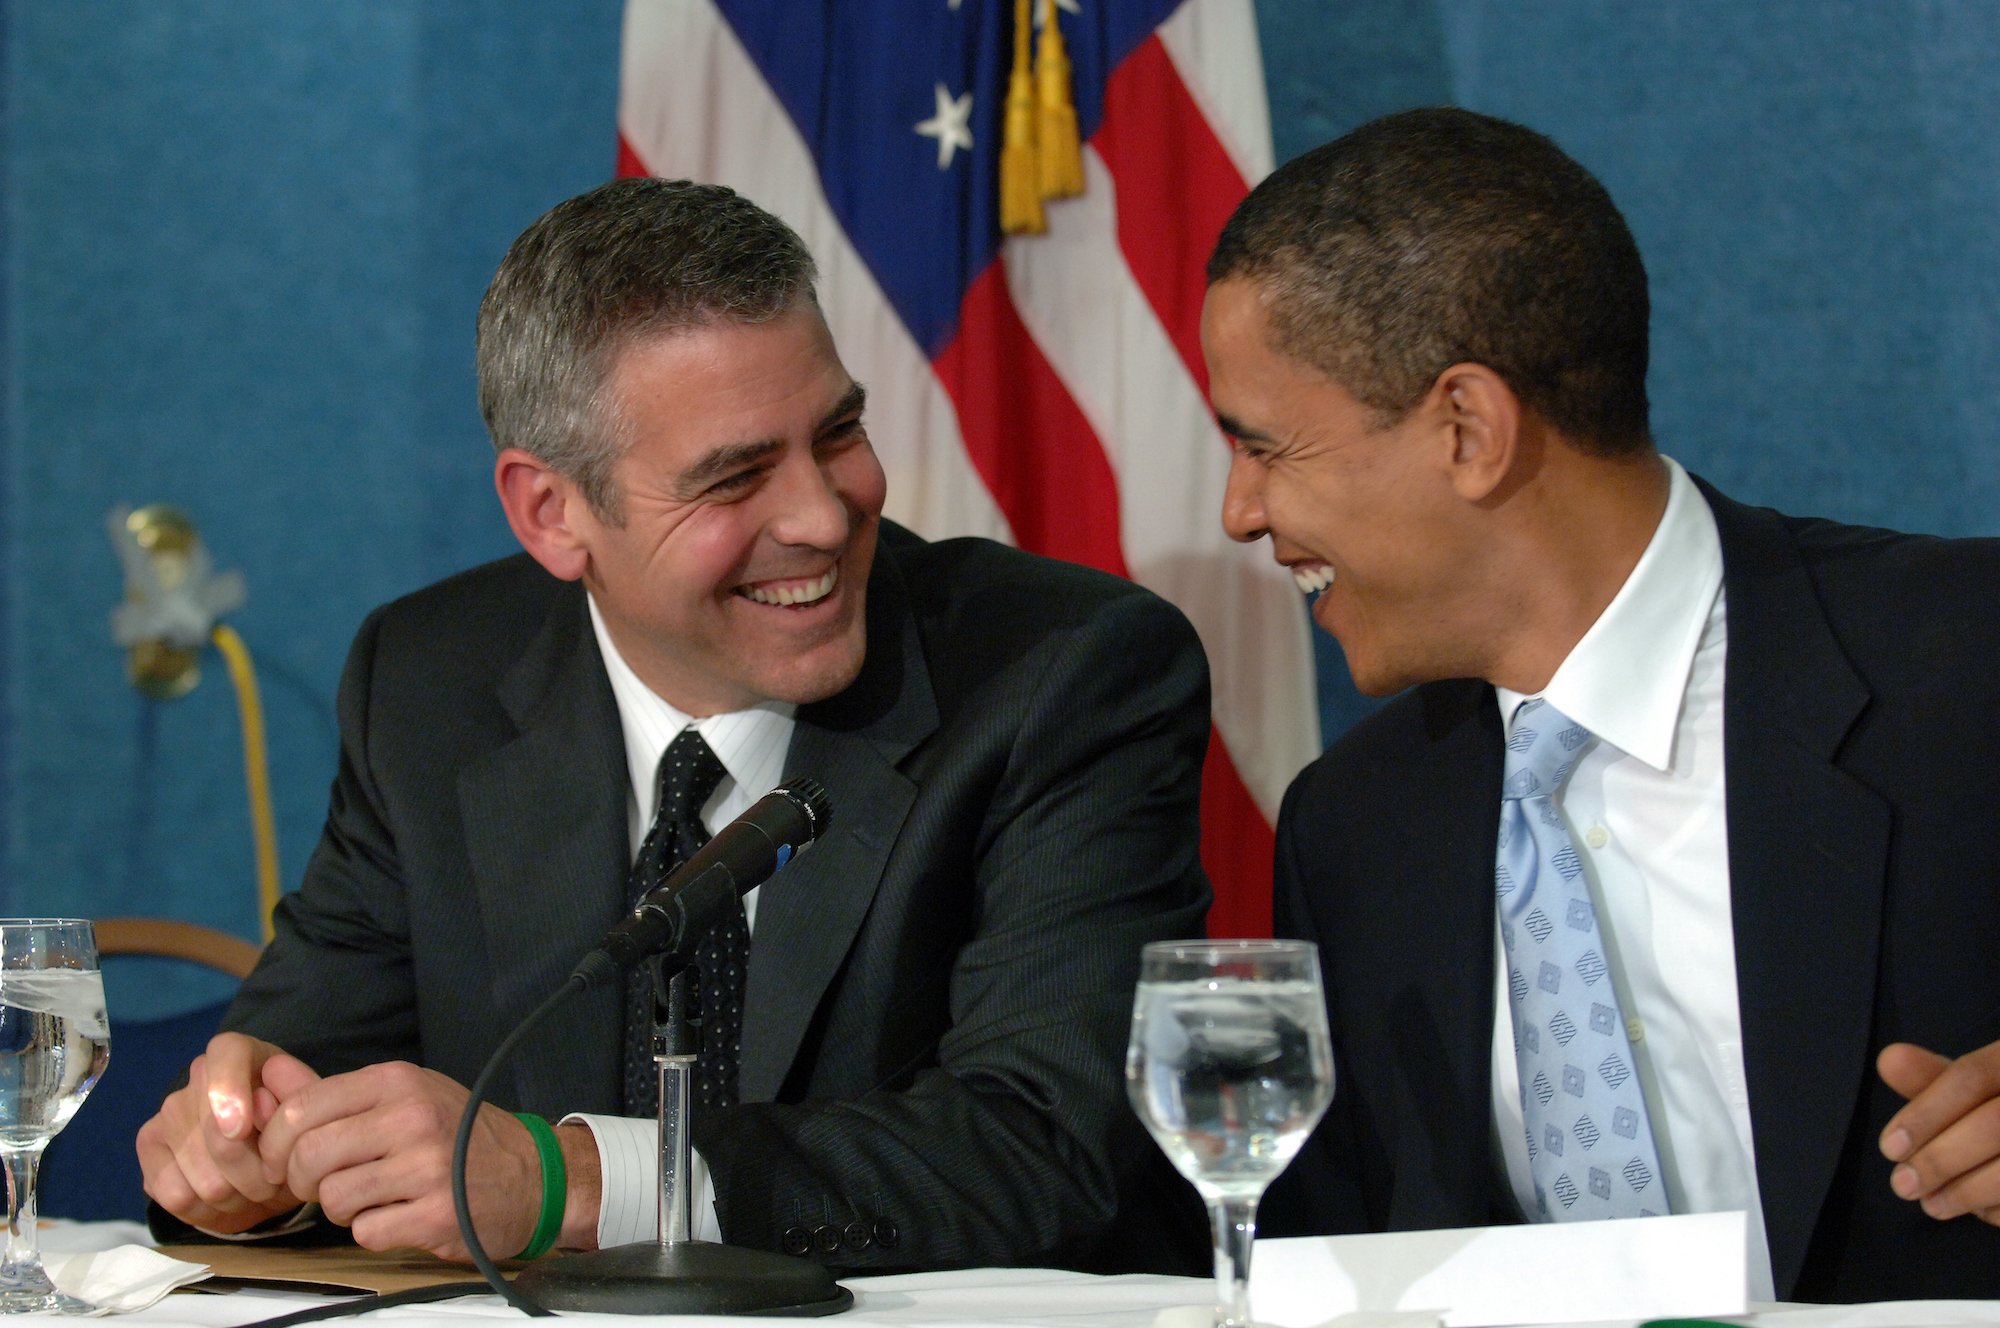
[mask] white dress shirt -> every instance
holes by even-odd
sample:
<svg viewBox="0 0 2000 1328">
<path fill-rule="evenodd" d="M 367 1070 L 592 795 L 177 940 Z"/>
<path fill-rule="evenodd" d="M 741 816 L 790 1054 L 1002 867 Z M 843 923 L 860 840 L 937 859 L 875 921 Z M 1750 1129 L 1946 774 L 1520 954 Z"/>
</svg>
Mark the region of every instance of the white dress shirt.
<svg viewBox="0 0 2000 1328">
<path fill-rule="evenodd" d="M 1669 458 L 1670 494 L 1661 522 L 1626 583 L 1554 674 L 1541 697 L 1598 737 L 1567 783 L 1560 802 L 1596 905 L 1614 981 L 1625 1015 L 1673 1212 L 1743 1211 L 1747 1213 L 1750 1296 L 1763 1301 L 1775 1296 L 1756 1179 L 1736 977 L 1728 860 L 1722 711 L 1727 641 L 1721 551 L 1713 515 L 1681 467 Z M 1493 1116 L 1498 1148 L 1523 1212 L 1535 1211 L 1503 950 L 1497 968 L 1493 1058 Z M 1524 695 L 1496 687 L 1498 704 L 1508 729 Z"/>
<path fill-rule="evenodd" d="M 739 816 L 783 778 L 783 766 L 795 724 L 795 706 L 773 702 L 750 709 L 696 720 L 664 701 L 641 681 L 618 652 L 593 599 L 589 602 L 592 623 L 618 708 L 628 762 L 628 835 L 634 857 L 657 811 L 657 766 L 669 743 L 687 727 L 697 728 L 727 772 L 701 812 L 703 823 L 713 833 Z M 601 1193 L 597 1233 L 600 1247 L 654 1240 L 658 1205 L 658 1133 L 654 1120 L 574 1114 L 562 1122 L 588 1125 L 596 1141 L 600 1157 Z M 700 1188 L 693 1206 L 691 1235 L 697 1240 L 721 1240 L 711 1177 L 699 1154 L 694 1154 L 691 1182 Z M 745 911 L 754 931 L 757 890 L 744 896 Z"/>
</svg>

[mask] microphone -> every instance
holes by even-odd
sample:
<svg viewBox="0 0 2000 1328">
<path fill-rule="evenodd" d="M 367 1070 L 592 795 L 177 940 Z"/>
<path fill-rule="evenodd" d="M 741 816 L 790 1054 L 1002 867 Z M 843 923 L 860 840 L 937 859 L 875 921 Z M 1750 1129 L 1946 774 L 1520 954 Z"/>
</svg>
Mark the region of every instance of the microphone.
<svg viewBox="0 0 2000 1328">
<path fill-rule="evenodd" d="M 824 834 L 831 820 L 830 800 L 821 784 L 809 778 L 800 778 L 772 790 L 638 901 L 631 914 L 609 931 L 599 945 L 576 968 L 592 987 L 652 954 L 676 953 L 719 921 L 741 896 L 764 882 Z"/>
</svg>

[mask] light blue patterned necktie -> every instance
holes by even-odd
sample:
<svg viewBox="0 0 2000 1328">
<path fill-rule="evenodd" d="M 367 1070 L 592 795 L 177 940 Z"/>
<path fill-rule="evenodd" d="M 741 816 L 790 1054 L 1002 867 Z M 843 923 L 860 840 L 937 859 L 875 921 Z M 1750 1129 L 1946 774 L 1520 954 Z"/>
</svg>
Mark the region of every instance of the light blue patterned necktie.
<svg viewBox="0 0 2000 1328">
<path fill-rule="evenodd" d="M 1542 1220 L 1575 1220 L 1661 1215 L 1669 1211 L 1652 1131 L 1620 1005 L 1610 978 L 1593 902 L 1572 840 L 1554 801 L 1595 736 L 1540 699 L 1520 705 L 1507 745 L 1496 867 L 1496 886 L 1531 1171 Z"/>
</svg>

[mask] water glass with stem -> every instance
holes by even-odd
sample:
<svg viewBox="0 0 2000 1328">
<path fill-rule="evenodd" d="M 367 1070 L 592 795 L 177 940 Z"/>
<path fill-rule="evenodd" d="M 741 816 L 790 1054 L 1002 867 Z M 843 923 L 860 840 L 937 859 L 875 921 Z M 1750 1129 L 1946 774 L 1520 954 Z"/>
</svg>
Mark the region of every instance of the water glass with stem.
<svg viewBox="0 0 2000 1328">
<path fill-rule="evenodd" d="M 1294 1157 L 1332 1099 L 1334 1070 L 1316 949 L 1303 941 L 1211 940 L 1151 943 L 1143 949 L 1126 1068 L 1128 1094 L 1140 1118 L 1181 1173 L 1193 1184 L 1208 1206 L 1213 1228 L 1218 1328 L 1246 1328 L 1250 1323 L 1248 1283 L 1257 1204 L 1267 1187 Z"/>
<path fill-rule="evenodd" d="M 7 1245 L 0 1263 L 0 1312 L 47 1311 L 88 1314 L 95 1307 L 59 1291 L 47 1276 L 39 1254 L 36 1189 L 42 1153 L 50 1139 L 66 1125 L 105 1069 L 109 1052 L 109 1032 L 93 928 L 89 921 L 72 919 L 0 919 L 0 1157 L 5 1160 L 8 1195 Z"/>
</svg>

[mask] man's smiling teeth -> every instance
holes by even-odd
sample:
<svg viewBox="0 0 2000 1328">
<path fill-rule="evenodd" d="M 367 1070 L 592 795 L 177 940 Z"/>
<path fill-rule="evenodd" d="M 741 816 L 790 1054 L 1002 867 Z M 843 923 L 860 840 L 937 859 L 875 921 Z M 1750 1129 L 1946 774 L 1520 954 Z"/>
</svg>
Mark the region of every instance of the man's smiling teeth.
<svg viewBox="0 0 2000 1328">
<path fill-rule="evenodd" d="M 1335 570 L 1330 566 L 1322 564 L 1315 566 L 1297 566 L 1290 569 L 1292 576 L 1302 593 L 1310 595 L 1324 590 L 1335 581 Z"/>
<path fill-rule="evenodd" d="M 807 582 L 779 585 L 771 587 L 747 586 L 740 589 L 743 595 L 755 602 L 772 605 L 791 606 L 812 604 L 828 596 L 836 582 L 838 568 L 830 569 L 820 577 Z"/>
</svg>

